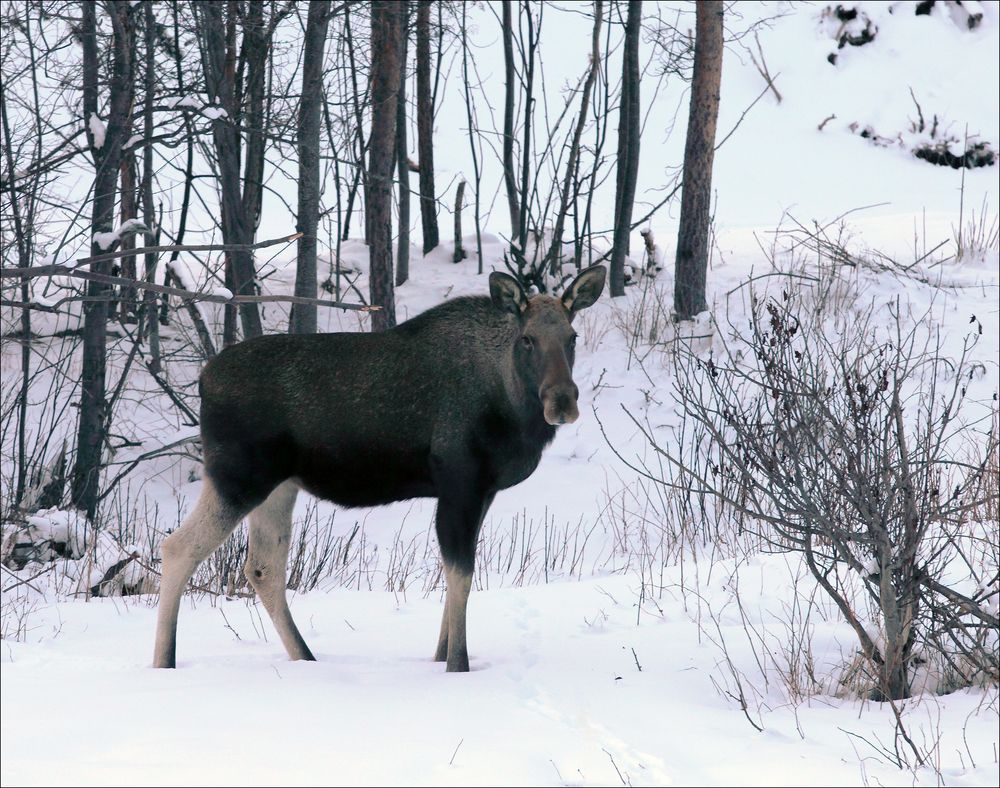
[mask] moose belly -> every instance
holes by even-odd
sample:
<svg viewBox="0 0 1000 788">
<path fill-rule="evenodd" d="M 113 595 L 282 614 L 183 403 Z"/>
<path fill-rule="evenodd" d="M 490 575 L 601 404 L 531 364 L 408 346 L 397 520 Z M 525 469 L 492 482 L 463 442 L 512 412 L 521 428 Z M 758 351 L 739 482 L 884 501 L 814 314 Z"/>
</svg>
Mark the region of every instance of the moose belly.
<svg viewBox="0 0 1000 788">
<path fill-rule="evenodd" d="M 295 475 L 300 485 L 311 494 L 346 507 L 376 506 L 417 497 L 431 497 L 436 495 L 430 475 L 426 452 L 409 452 L 398 449 L 380 451 L 376 446 L 342 446 L 335 450 L 313 447 L 300 453 Z"/>
</svg>

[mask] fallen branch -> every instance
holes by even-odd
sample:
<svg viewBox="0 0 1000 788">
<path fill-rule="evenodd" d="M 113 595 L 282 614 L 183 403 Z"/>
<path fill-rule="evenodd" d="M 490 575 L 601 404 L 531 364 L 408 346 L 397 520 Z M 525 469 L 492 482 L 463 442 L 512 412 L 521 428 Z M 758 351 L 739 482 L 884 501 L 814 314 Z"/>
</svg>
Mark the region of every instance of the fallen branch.
<svg viewBox="0 0 1000 788">
<path fill-rule="evenodd" d="M 115 276 L 86 271 L 63 265 L 50 265 L 0 271 L 0 279 L 17 278 L 34 278 L 44 276 L 67 276 L 107 284 L 131 287 L 179 297 L 186 299 L 225 304 L 287 302 L 333 307 L 348 310 L 369 312 L 379 310 L 380 306 L 356 304 L 286 295 L 236 295 L 228 296 L 187 290 L 126 277 Z M 51 304 L 5 300 L 0 301 L 3 306 L 24 307 L 46 311 L 57 311 L 62 304 L 72 301 L 112 300 L 113 295 L 106 296 L 69 296 Z M 130 250 L 130 254 L 142 253 L 142 249 Z M 149 247 L 153 249 L 169 247 Z"/>
</svg>

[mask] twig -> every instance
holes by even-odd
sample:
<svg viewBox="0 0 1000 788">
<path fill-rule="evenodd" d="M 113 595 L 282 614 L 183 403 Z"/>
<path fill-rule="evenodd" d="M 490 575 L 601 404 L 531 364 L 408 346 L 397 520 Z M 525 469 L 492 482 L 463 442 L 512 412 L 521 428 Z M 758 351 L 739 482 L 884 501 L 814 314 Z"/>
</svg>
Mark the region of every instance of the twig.
<svg viewBox="0 0 1000 788">
<path fill-rule="evenodd" d="M 225 622 L 225 626 L 236 636 L 237 640 L 242 640 L 242 639 L 238 632 L 233 628 L 225 614 L 224 610 L 220 606 L 219 610 Z"/>
<path fill-rule="evenodd" d="M 817 127 L 818 131 L 822 131 L 829 121 L 836 119 L 837 116 L 832 113 L 824 119 Z"/>
<path fill-rule="evenodd" d="M 37 586 L 33 585 L 30 581 L 35 579 L 55 568 L 56 564 L 52 562 L 49 566 L 33 575 L 29 578 L 25 579 L 18 578 L 16 574 L 7 567 L 0 565 L 5 571 L 13 577 L 17 578 L 16 582 L 2 589 L 4 594 L 21 585 L 26 585 L 44 596 L 44 593 Z"/>
<path fill-rule="evenodd" d="M 754 38 L 760 58 L 759 64 L 751 50 L 748 50 L 752 61 L 758 71 L 765 80 L 769 88 L 773 91 L 778 103 L 782 103 L 782 96 L 775 86 L 774 81 L 778 75 L 772 77 L 767 66 L 757 32 L 754 30 Z"/>
<path fill-rule="evenodd" d="M 630 784 L 622 774 L 617 765 L 611 753 L 607 749 L 601 748 L 608 756 L 623 785 L 626 786 Z"/>
</svg>

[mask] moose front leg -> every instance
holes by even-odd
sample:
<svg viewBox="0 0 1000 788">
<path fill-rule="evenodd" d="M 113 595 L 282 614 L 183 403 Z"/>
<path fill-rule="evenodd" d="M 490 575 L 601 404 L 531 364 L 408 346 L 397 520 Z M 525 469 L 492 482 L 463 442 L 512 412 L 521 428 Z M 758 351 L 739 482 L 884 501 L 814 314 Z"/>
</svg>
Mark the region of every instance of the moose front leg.
<svg viewBox="0 0 1000 788">
<path fill-rule="evenodd" d="M 449 638 L 449 607 L 446 593 L 446 596 L 439 635 L 438 644 L 435 653 L 434 661 L 439 662 L 445 662 L 447 659 L 447 654 Z M 447 578 L 447 570 L 446 572 L 446 589 L 452 585 Z"/>
<path fill-rule="evenodd" d="M 481 498 L 465 499 L 453 496 L 439 498 L 437 515 L 437 531 L 444 564 L 446 583 L 446 599 L 435 660 L 447 662 L 446 672 L 467 672 L 469 668 L 466 633 L 467 607 L 472 585 L 477 540 L 480 527 L 493 498 L 492 494 Z"/>
</svg>

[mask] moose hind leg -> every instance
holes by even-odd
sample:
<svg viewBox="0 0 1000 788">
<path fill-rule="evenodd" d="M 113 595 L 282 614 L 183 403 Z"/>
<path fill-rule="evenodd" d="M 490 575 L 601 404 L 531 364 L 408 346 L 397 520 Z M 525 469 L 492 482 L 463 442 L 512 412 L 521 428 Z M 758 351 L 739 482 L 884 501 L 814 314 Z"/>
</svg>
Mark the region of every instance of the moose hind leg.
<svg viewBox="0 0 1000 788">
<path fill-rule="evenodd" d="M 244 512 L 225 501 L 219 494 L 211 480 L 206 476 L 201 494 L 194 508 L 180 528 L 165 539 L 162 546 L 162 565 L 153 666 L 157 668 L 174 668 L 176 663 L 176 633 L 180 599 L 191 576 L 199 564 L 221 544 L 240 521 Z"/>
<path fill-rule="evenodd" d="M 286 481 L 277 487 L 264 502 L 251 512 L 249 519 L 249 550 L 244 572 L 267 611 L 291 660 L 315 660 L 295 624 L 287 604 L 286 590 L 287 562 L 292 525 L 292 513 L 299 488 L 292 481 Z"/>
</svg>

